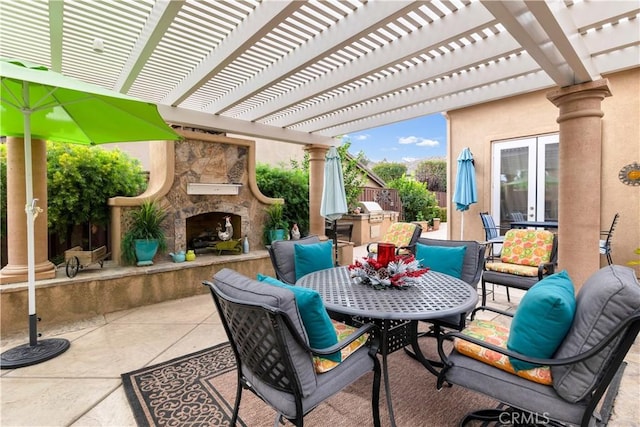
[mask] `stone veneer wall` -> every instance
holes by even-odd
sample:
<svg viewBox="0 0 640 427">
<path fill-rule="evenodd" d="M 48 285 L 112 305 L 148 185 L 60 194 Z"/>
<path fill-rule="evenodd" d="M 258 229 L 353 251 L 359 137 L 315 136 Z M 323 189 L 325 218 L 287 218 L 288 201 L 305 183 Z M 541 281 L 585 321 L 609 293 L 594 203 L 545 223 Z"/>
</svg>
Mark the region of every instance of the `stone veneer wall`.
<svg viewBox="0 0 640 427">
<path fill-rule="evenodd" d="M 126 232 L 128 219 L 127 212 L 141 203 L 145 199 L 155 199 L 170 213 L 165 225 L 167 239 L 167 252 L 187 249 L 186 228 L 186 220 L 196 215 L 212 212 L 223 212 L 240 216 L 240 230 L 236 230 L 236 239 L 247 234 L 251 249 L 264 248 L 262 241 L 262 231 L 266 218 L 264 207 L 279 200 L 266 197 L 258 189 L 255 176 L 255 141 L 227 137 L 200 132 L 180 130 L 179 133 L 186 139 L 173 143 L 167 142 L 165 153 L 156 160 L 152 158 L 151 179 L 148 190 L 142 195 L 132 198 L 119 197 L 110 200 L 110 205 L 115 206 L 112 216 L 112 229 L 115 233 L 113 245 L 119 247 L 121 236 Z M 189 183 L 230 184 L 241 184 L 238 195 L 187 195 L 187 187 Z"/>
<path fill-rule="evenodd" d="M 249 235 L 250 247 L 257 248 L 260 243 L 261 232 L 264 221 L 263 204 L 258 201 L 251 191 L 248 184 L 248 155 L 249 147 L 190 139 L 185 141 L 177 142 L 175 148 L 175 179 L 171 189 L 165 198 L 173 214 L 173 226 L 167 230 L 168 246 L 169 251 L 186 249 L 186 220 L 190 217 L 209 212 L 221 212 L 238 215 L 241 219 L 241 230 L 235 230 L 236 238 L 241 237 L 237 234 Z M 228 184 L 233 183 L 242 185 L 237 196 L 187 195 L 187 183 L 211 183 Z"/>
</svg>

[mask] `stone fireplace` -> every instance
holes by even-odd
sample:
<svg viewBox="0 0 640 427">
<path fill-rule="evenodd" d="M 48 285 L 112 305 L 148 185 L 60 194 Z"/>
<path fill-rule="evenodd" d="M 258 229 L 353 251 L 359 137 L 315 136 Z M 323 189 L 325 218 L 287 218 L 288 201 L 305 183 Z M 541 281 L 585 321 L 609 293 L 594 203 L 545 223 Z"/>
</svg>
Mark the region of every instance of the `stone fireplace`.
<svg viewBox="0 0 640 427">
<path fill-rule="evenodd" d="M 112 207 L 112 226 L 113 258 L 119 260 L 120 238 L 126 230 L 127 211 L 140 204 L 143 199 L 155 199 L 170 213 L 165 225 L 168 252 L 193 249 L 198 253 L 210 252 L 216 254 L 238 251 L 217 251 L 216 242 L 222 241 L 219 232 L 226 233 L 225 217 L 229 217 L 232 230 L 231 239 L 238 242 L 246 235 L 249 240 L 250 248 L 262 248 L 262 230 L 265 219 L 264 207 L 279 200 L 266 197 L 260 193 L 255 180 L 255 142 L 203 132 L 188 130 L 178 130 L 185 140 L 174 142 L 159 142 L 150 144 L 150 179 L 147 191 L 138 197 L 119 197 L 110 199 L 109 203 Z"/>
</svg>

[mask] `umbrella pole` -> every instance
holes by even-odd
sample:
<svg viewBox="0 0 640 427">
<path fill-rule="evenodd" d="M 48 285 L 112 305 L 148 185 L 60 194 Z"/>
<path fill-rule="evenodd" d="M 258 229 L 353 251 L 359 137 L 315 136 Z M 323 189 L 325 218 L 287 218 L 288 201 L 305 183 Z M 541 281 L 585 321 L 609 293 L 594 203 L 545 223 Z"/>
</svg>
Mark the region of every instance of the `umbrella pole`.
<svg viewBox="0 0 640 427">
<path fill-rule="evenodd" d="M 339 266 L 338 257 L 338 252 L 337 231 L 337 220 L 333 220 L 333 237 L 335 257 L 335 261 L 334 263 L 336 267 Z"/>
<path fill-rule="evenodd" d="M 463 239 L 464 227 L 464 211 L 462 211 L 461 214 L 461 229 L 460 240 L 465 240 Z"/>
<path fill-rule="evenodd" d="M 35 295 L 35 238 L 34 223 L 37 210 L 36 206 L 37 200 L 33 198 L 32 160 L 31 145 L 30 117 L 31 111 L 26 107 L 23 111 L 24 121 L 24 145 L 25 167 L 26 202 L 25 209 L 27 217 L 27 234 L 28 300 L 29 326 L 29 343 L 7 350 L 0 355 L 0 369 L 12 369 L 40 363 L 53 358 L 67 350 L 71 343 L 65 339 L 49 339 L 38 341 L 37 324 L 38 320 L 36 312 Z M 29 105 L 29 94 L 27 82 L 23 86 L 23 97 L 25 105 Z"/>
</svg>

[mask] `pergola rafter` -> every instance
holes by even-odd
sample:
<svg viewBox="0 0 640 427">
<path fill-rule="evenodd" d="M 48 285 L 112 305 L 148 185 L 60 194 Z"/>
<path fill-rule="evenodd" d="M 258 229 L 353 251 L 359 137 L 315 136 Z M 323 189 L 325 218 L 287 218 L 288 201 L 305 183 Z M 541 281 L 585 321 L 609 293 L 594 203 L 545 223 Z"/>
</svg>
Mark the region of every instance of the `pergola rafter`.
<svg viewBox="0 0 640 427">
<path fill-rule="evenodd" d="M 182 124 L 242 134 L 264 133 L 260 136 L 306 144 L 419 116 L 456 109 L 537 90 L 589 82 L 615 72 L 640 66 L 640 1 L 542 1 L 520 0 L 500 1 L 478 0 L 420 1 L 312 0 L 306 1 L 240 0 L 104 1 L 98 2 L 74 1 L 15 0 L 0 2 L 0 55 L 40 63 L 65 74 L 159 104 L 166 120 Z M 103 40 L 103 52 L 94 51 L 94 38 Z"/>
</svg>

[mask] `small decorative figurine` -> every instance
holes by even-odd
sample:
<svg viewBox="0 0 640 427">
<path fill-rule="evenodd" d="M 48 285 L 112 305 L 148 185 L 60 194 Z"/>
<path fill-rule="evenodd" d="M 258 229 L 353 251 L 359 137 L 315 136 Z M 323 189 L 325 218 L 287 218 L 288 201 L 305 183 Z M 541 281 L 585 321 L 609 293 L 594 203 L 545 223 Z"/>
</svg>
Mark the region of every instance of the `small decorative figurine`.
<svg viewBox="0 0 640 427">
<path fill-rule="evenodd" d="M 192 261 L 196 259 L 196 255 L 194 251 L 195 250 L 188 250 L 185 257 L 186 259 L 186 261 Z"/>
<path fill-rule="evenodd" d="M 245 236 L 242 243 L 242 249 L 244 254 L 250 253 L 249 252 L 249 245 L 248 236 Z"/>
<path fill-rule="evenodd" d="M 230 217 L 228 216 L 224 216 L 225 222 L 225 229 L 223 232 L 220 223 L 216 229 L 218 232 L 218 236 L 220 240 L 225 241 L 231 240 L 233 236 L 233 227 L 230 221 Z"/>
<path fill-rule="evenodd" d="M 171 252 L 171 253 L 168 254 L 172 257 L 173 261 L 173 262 L 177 263 L 184 262 L 186 258 L 185 252 L 184 251 L 180 251 L 176 253 Z"/>
<path fill-rule="evenodd" d="M 297 224 L 295 222 L 291 230 L 291 238 L 292 240 L 296 240 L 300 239 L 301 235 Z"/>
</svg>

